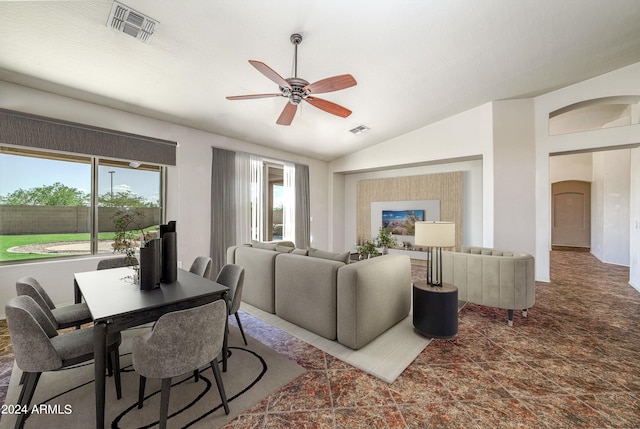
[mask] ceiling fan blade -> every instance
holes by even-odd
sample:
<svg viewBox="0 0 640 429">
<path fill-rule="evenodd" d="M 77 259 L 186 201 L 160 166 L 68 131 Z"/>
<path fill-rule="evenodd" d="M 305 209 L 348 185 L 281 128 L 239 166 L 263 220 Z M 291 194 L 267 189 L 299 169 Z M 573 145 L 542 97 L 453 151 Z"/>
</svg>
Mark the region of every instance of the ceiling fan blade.
<svg viewBox="0 0 640 429">
<path fill-rule="evenodd" d="M 318 81 L 310 84 L 303 88 L 303 90 L 308 91 L 313 94 L 324 93 L 335 91 L 351 87 L 356 85 L 357 83 L 354 77 L 350 74 L 346 74 L 323 79 Z"/>
<path fill-rule="evenodd" d="M 298 106 L 288 102 L 287 103 L 276 123 L 280 125 L 287 125 L 287 126 L 291 124 L 297 110 Z"/>
<path fill-rule="evenodd" d="M 268 98 L 273 97 L 284 96 L 280 93 L 274 93 L 272 94 L 257 94 L 249 95 L 231 96 L 227 96 L 226 99 L 231 100 L 244 100 L 249 99 Z"/>
<path fill-rule="evenodd" d="M 277 84 L 281 87 L 287 88 L 291 89 L 291 85 L 283 78 L 276 72 L 268 66 L 262 62 L 254 60 L 249 60 L 250 64 L 252 65 L 259 71 L 268 78 Z"/>
<path fill-rule="evenodd" d="M 304 98 L 307 102 L 316 107 L 328 113 L 341 117 L 346 118 L 353 112 L 335 103 L 322 99 L 309 96 L 309 97 Z"/>
</svg>

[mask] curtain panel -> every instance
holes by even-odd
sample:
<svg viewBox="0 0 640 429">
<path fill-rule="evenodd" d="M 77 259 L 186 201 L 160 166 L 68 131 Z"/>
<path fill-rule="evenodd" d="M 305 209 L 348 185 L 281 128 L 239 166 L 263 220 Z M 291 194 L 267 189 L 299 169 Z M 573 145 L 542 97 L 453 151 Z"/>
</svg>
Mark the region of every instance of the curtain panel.
<svg viewBox="0 0 640 429">
<path fill-rule="evenodd" d="M 295 165 L 286 161 L 283 165 L 283 234 L 282 239 L 296 243 L 296 236 L 295 232 L 296 228 L 296 214 L 295 175 Z"/>
<path fill-rule="evenodd" d="M 308 165 L 299 164 L 295 164 L 295 239 L 294 241 L 297 247 L 305 249 L 310 246 L 310 194 L 309 171 Z"/>
<path fill-rule="evenodd" d="M 236 152 L 236 175 L 235 179 L 236 199 L 236 239 L 235 244 L 249 243 L 252 239 L 251 234 L 252 215 L 251 186 L 251 157 L 248 153 L 242 152 Z"/>
<path fill-rule="evenodd" d="M 211 255 L 213 264 L 212 273 L 218 273 L 226 261 L 226 249 L 236 243 L 236 167 L 235 152 L 213 147 L 212 159 L 211 200 Z"/>
</svg>

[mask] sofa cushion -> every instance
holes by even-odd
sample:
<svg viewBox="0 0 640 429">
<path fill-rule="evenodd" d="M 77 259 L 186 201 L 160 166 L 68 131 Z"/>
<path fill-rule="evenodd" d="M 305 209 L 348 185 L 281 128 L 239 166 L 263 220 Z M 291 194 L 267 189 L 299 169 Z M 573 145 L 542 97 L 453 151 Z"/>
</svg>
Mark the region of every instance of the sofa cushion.
<svg viewBox="0 0 640 429">
<path fill-rule="evenodd" d="M 233 263 L 245 267 L 244 285 L 243 287 L 242 300 L 254 306 L 271 313 L 275 312 L 274 284 L 275 278 L 275 259 L 280 253 L 273 250 L 241 246 L 235 248 Z"/>
<path fill-rule="evenodd" d="M 350 252 L 345 252 L 341 253 L 331 252 L 310 248 L 309 247 L 308 256 L 313 257 L 338 261 L 348 264 L 350 259 Z"/>
<path fill-rule="evenodd" d="M 289 254 L 279 254 L 275 261 L 275 311 L 277 316 L 309 331 L 331 340 L 336 339 L 336 294 L 337 274 L 340 267 L 344 267 L 344 263 L 337 261 L 319 258 L 311 258 L 299 255 Z"/>
<path fill-rule="evenodd" d="M 404 318 L 409 314 L 411 307 L 411 263 L 408 255 L 392 254 L 382 256 L 362 261 L 342 267 L 338 272 L 337 289 L 337 334 L 338 342 L 353 349 L 359 349 Z"/>
</svg>

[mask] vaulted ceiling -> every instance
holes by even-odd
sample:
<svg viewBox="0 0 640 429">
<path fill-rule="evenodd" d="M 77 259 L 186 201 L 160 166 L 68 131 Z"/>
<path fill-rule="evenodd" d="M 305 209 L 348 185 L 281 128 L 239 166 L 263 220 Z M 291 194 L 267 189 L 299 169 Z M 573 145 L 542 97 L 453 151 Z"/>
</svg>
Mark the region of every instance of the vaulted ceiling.
<svg viewBox="0 0 640 429">
<path fill-rule="evenodd" d="M 490 101 L 536 96 L 640 61 L 640 0 L 322 0 L 186 0 L 121 0 L 123 4 L 160 22 L 149 44 L 106 27 L 113 1 L 0 1 L 0 80 L 40 89 L 323 160 L 330 160 L 381 142 Z M 225 96 L 277 92 L 279 87 L 249 64 L 248 60 L 261 60 L 285 78 L 292 76 L 294 48 L 288 37 L 297 32 L 304 36 L 298 48 L 298 76 L 310 82 L 350 72 L 358 82 L 357 86 L 319 96 L 354 111 L 348 118 L 336 117 L 303 102 L 290 127 L 275 124 L 287 100 L 282 97 L 229 102 Z M 362 124 L 371 130 L 357 136 L 348 131 Z"/>
</svg>

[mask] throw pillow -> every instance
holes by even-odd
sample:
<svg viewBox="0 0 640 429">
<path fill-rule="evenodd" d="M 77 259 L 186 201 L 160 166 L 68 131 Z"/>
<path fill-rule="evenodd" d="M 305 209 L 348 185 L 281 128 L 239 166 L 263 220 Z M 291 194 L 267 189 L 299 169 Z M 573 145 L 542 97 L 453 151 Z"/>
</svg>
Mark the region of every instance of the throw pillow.
<svg viewBox="0 0 640 429">
<path fill-rule="evenodd" d="M 296 248 L 291 251 L 292 255 L 293 254 L 299 255 L 306 256 L 308 255 L 308 251 L 305 249 Z"/>
<path fill-rule="evenodd" d="M 291 253 L 294 249 L 293 247 L 278 245 L 276 245 L 275 249 L 277 252 L 284 253 Z"/>
<path fill-rule="evenodd" d="M 314 257 L 344 262 L 345 264 L 349 263 L 350 256 L 350 252 L 338 253 L 324 251 L 312 248 L 309 248 L 308 256 Z"/>
<path fill-rule="evenodd" d="M 276 250 L 276 245 L 274 244 L 266 243 L 258 241 L 253 240 L 251 241 L 252 247 L 257 248 L 268 250 Z"/>
</svg>

